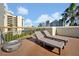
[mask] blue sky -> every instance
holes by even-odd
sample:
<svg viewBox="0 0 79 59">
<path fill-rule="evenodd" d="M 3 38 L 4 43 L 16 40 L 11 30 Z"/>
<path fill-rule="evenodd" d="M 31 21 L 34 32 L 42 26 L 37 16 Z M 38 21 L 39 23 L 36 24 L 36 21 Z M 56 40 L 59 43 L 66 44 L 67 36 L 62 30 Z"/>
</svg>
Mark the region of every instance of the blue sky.
<svg viewBox="0 0 79 59">
<path fill-rule="evenodd" d="M 39 24 L 37 23 L 44 22 L 47 20 L 51 21 L 49 22 L 60 19 L 61 18 L 63 17 L 60 15 L 60 14 L 64 12 L 64 10 L 71 4 L 67 3 L 7 3 L 9 4 L 5 4 L 5 8 L 11 11 L 14 15 L 18 16 L 19 15 L 23 16 L 24 20 L 24 26 L 30 26 L 32 25 L 35 26 Z"/>
</svg>

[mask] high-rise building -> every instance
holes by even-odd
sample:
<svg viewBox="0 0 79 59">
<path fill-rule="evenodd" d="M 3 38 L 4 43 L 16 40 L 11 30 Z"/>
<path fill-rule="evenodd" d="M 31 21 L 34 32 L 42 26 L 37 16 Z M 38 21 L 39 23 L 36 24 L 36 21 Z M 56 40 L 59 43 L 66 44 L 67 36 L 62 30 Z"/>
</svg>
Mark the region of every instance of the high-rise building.
<svg viewBox="0 0 79 59">
<path fill-rule="evenodd" d="M 24 20 L 22 16 L 17 16 L 17 21 L 15 20 L 17 22 L 13 22 L 17 25 L 17 27 L 23 27 L 23 22 Z M 23 29 L 24 28 L 17 28 L 17 31 L 19 31 L 19 35 Z M 16 23 L 17 23 L 18 24 L 16 24 Z"/>
<path fill-rule="evenodd" d="M 50 25 L 50 21 L 48 19 L 46 22 L 46 26 L 49 27 Z"/>
<path fill-rule="evenodd" d="M 59 26 L 59 21 L 55 20 L 49 24 L 51 25 L 49 26 Z"/>
</svg>

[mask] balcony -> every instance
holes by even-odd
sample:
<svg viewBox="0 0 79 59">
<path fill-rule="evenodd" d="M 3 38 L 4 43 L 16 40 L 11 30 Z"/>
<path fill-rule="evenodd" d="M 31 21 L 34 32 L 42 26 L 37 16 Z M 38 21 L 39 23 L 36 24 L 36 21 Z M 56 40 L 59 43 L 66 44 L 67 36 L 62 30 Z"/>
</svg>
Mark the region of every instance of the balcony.
<svg viewBox="0 0 79 59">
<path fill-rule="evenodd" d="M 11 35 L 7 35 L 5 41 L 8 42 L 18 38 L 21 38 L 22 40 L 22 44 L 19 49 L 16 50 L 8 53 L 9 52 L 5 52 L 1 50 L 0 53 L 0 55 L 4 56 L 8 55 L 8 56 L 12 55 L 10 56 L 60 56 L 57 54 L 53 52 L 56 52 L 58 53 L 57 49 L 53 47 L 51 47 L 47 45 L 46 44 L 43 48 L 42 44 L 36 41 L 37 39 L 33 37 L 34 31 L 39 31 L 46 30 L 53 36 L 59 35 L 62 36 L 61 38 L 65 36 L 66 37 L 67 37 L 69 41 L 68 42 L 65 47 L 62 51 L 61 56 L 72 56 L 73 55 L 78 56 L 79 54 L 78 49 L 79 51 L 79 27 L 78 26 L 74 27 L 75 26 L 71 27 L 51 27 L 47 28 L 49 27 L 43 28 L 22 28 L 26 30 L 24 30 L 20 33 L 22 34 L 16 35 L 14 37 Z M 18 34 L 19 30 L 18 32 L 15 32 Z M 12 31 L 11 33 L 13 33 Z M 9 37 L 10 36 L 12 37 Z"/>
</svg>

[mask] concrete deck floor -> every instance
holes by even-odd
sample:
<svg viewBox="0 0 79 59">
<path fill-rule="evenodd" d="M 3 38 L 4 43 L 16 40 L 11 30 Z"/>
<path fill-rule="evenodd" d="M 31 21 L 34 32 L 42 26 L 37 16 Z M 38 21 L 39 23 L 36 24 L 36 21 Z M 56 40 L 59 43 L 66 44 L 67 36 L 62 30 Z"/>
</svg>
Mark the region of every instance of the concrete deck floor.
<svg viewBox="0 0 79 59">
<path fill-rule="evenodd" d="M 17 50 L 10 53 L 7 53 L 0 50 L 0 56 L 60 56 L 48 50 L 49 49 L 51 48 L 47 48 L 47 49 L 39 45 L 28 39 L 24 39 L 22 42 L 22 46 Z M 62 50 L 61 56 L 79 56 L 79 39 L 71 38 L 69 38 L 69 41 L 65 47 L 64 50 Z M 57 49 L 53 49 L 54 52 L 57 52 Z"/>
</svg>

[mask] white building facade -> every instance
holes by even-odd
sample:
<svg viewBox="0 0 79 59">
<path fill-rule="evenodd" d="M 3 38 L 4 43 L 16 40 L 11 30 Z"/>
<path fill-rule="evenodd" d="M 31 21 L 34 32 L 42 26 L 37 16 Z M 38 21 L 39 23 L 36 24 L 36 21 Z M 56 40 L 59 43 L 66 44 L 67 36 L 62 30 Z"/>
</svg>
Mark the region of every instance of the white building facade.
<svg viewBox="0 0 79 59">
<path fill-rule="evenodd" d="M 2 29 L 4 33 L 5 32 L 9 32 L 10 31 L 15 32 L 19 31 L 21 33 L 23 29 L 22 30 L 23 24 L 23 17 L 21 16 L 15 16 L 8 10 L 6 10 L 3 3 L 0 3 L 0 27 L 4 27 L 4 29 Z M 9 28 L 10 27 L 12 28 Z"/>
</svg>

